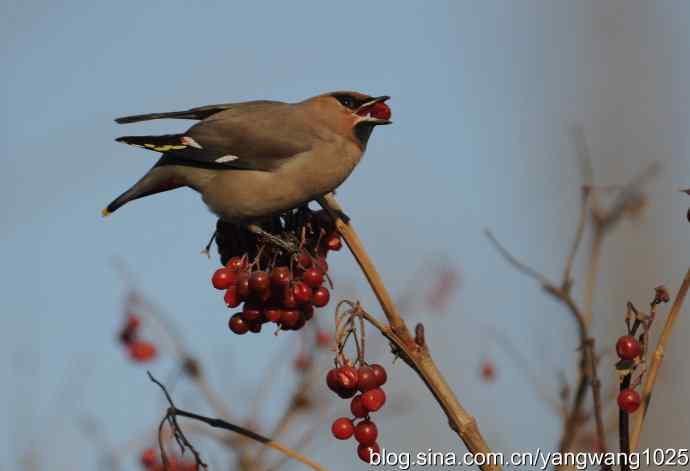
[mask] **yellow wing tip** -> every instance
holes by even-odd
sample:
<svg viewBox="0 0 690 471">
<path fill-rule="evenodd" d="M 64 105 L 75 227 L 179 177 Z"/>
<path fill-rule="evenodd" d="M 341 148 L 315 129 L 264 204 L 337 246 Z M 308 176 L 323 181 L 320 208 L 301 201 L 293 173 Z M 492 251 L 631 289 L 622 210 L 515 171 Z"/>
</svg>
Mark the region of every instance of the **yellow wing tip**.
<svg viewBox="0 0 690 471">
<path fill-rule="evenodd" d="M 113 213 L 106 208 L 103 208 L 101 211 L 102 218 L 103 217 L 107 217 L 111 215 Z"/>
</svg>

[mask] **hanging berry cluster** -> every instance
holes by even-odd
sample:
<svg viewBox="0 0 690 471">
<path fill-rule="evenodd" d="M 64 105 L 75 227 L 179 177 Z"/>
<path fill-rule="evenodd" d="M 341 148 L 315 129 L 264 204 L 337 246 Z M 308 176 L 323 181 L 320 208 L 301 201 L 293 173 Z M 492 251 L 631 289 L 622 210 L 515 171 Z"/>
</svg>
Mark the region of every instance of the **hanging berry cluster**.
<svg viewBox="0 0 690 471">
<path fill-rule="evenodd" d="M 130 358 L 136 362 L 148 362 L 154 359 L 157 354 L 156 346 L 151 342 L 146 340 L 140 339 L 140 335 L 141 319 L 136 315 L 131 313 L 127 313 L 125 319 L 124 325 L 120 330 L 118 337 L 120 343 L 126 348 Z"/>
<path fill-rule="evenodd" d="M 370 463 L 372 453 L 380 453 L 378 442 L 378 428 L 369 415 L 380 410 L 386 401 L 386 396 L 382 387 L 388 378 L 385 368 L 378 364 L 368 365 L 364 359 L 364 324 L 359 306 L 343 300 L 338 306 L 346 305 L 350 308 L 342 314 L 336 310 L 336 335 L 337 353 L 334 368 L 328 371 L 326 381 L 328 388 L 343 399 L 350 399 L 350 411 L 353 418 L 341 417 L 332 422 L 331 431 L 335 439 L 346 440 L 352 437 L 358 442 L 357 453 L 361 460 Z M 351 337 L 354 341 L 358 355 L 354 362 L 345 356 L 345 345 Z M 357 330 L 356 319 L 359 319 L 359 334 Z"/>
<path fill-rule="evenodd" d="M 619 358 L 616 368 L 621 378 L 620 389 L 617 399 L 617 403 L 622 412 L 633 413 L 638 409 L 641 403 L 641 397 L 636 388 L 641 382 L 645 369 L 644 365 L 650 328 L 656 316 L 656 309 L 659 304 L 669 302 L 670 296 L 664 287 L 660 286 L 655 289 L 655 295 L 653 300 L 650 304 L 650 314 L 646 315 L 635 308 L 632 303 L 628 303 L 628 308 L 626 316 L 627 335 L 621 336 L 616 343 L 616 352 Z M 633 378 L 633 372 L 641 366 L 641 372 L 637 378 Z M 642 327 L 642 333 L 638 336 L 637 331 Z"/>
<path fill-rule="evenodd" d="M 216 241 L 223 266 L 214 273 L 211 280 L 214 287 L 225 291 L 224 300 L 228 308 L 234 309 L 242 305 L 242 310 L 232 315 L 229 320 L 229 329 L 239 335 L 249 332 L 259 333 L 264 323 L 274 323 L 282 330 L 299 330 L 313 317 L 314 309 L 326 306 L 330 299 L 330 291 L 324 284 L 326 280 L 330 283 L 326 258 L 329 251 L 338 251 L 343 245 L 328 215 L 323 211 L 312 211 L 305 207 L 274 218 L 261 227 L 275 239 L 259 236 L 240 226 L 218 220 L 217 224 Z"/>
</svg>

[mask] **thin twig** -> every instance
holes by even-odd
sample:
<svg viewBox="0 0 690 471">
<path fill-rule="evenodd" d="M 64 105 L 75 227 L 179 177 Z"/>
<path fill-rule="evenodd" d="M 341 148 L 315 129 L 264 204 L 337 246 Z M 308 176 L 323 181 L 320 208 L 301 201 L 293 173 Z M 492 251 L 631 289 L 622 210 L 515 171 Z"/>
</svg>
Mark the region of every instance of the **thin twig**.
<svg viewBox="0 0 690 471">
<path fill-rule="evenodd" d="M 487 230 L 486 235 L 496 247 L 500 254 L 513 266 L 519 271 L 538 281 L 543 289 L 566 306 L 576 321 L 581 348 L 580 369 L 580 375 L 572 408 L 570 412 L 566 417 L 564 425 L 564 432 L 559 445 L 559 452 L 565 452 L 571 448 L 576 436 L 577 427 L 582 415 L 582 409 L 587 390 L 590 385 L 595 386 L 592 390 L 595 407 L 595 413 L 598 433 L 603 433 L 602 403 L 600 397 L 600 385 L 596 370 L 596 358 L 594 348 L 594 340 L 589 334 L 588 326 L 580 309 L 570 294 L 570 284 L 565 277 L 560 287 L 553 283 L 545 276 L 534 269 L 521 262 L 509 252 L 506 248 L 501 245 L 491 232 Z M 605 451 L 605 435 L 598 436 L 603 451 Z M 565 272 L 566 277 L 569 272 Z"/>
<path fill-rule="evenodd" d="M 150 372 L 148 373 L 150 380 L 159 386 L 163 392 L 169 404 L 169 407 L 165 417 L 161 423 L 160 428 L 161 430 L 166 420 L 170 419 L 173 423 L 175 436 L 181 440 L 181 446 L 183 445 L 191 451 L 197 461 L 197 465 L 205 467 L 205 465 L 194 448 L 185 437 L 176 421 L 176 417 L 185 417 L 202 422 L 212 427 L 234 432 L 258 442 L 266 446 L 277 450 L 284 454 L 301 462 L 316 471 L 326 471 L 328 470 L 310 459 L 282 444 L 243 427 L 239 426 L 218 418 L 211 418 L 180 409 L 175 406 L 170 395 L 167 391 L 164 385 L 154 378 Z M 164 451 L 161 446 L 161 452 L 164 453 Z"/>
</svg>

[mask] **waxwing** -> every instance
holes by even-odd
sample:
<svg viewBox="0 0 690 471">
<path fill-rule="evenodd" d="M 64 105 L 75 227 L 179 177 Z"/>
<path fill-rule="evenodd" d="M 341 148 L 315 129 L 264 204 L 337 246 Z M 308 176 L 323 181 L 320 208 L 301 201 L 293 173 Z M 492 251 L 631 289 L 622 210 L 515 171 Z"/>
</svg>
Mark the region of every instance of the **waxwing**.
<svg viewBox="0 0 690 471">
<path fill-rule="evenodd" d="M 287 103 L 275 101 L 255 101 L 205 106 L 183 111 L 147 114 L 117 118 L 116 122 L 122 124 L 164 118 L 191 119 L 200 121 L 183 133 L 154 136 L 125 136 L 115 140 L 161 153 L 160 159 L 138 182 L 108 205 L 102 213 L 105 217 L 128 202 L 139 198 L 185 186 L 196 190 L 213 213 L 225 221 L 248 224 L 302 205 L 336 189 L 351 173 L 362 157 L 373 128 L 378 125 L 390 124 L 390 109 L 385 103 L 389 96 L 372 97 L 358 92 L 342 91 L 319 95 L 297 103 Z"/>
</svg>

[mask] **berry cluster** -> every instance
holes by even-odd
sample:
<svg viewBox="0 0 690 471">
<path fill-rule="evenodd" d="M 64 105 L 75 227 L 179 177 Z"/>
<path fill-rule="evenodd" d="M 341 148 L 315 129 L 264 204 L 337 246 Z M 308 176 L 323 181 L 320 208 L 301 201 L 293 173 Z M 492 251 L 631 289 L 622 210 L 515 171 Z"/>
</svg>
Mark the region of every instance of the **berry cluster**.
<svg viewBox="0 0 690 471">
<path fill-rule="evenodd" d="M 220 290 L 225 290 L 224 301 L 229 308 L 236 308 L 243 304 L 242 311 L 232 315 L 229 320 L 229 329 L 240 336 L 248 332 L 260 333 L 263 323 L 275 323 L 283 330 L 299 330 L 313 317 L 314 309 L 326 306 L 330 299 L 329 289 L 323 285 L 328 278 L 326 257 L 329 251 L 341 250 L 342 243 L 327 214 L 322 211 L 314 212 L 305 207 L 278 217 L 269 222 L 266 230 L 273 234 L 286 246 L 296 247 L 295 251 L 289 250 L 273 240 L 265 240 L 237 225 L 218 221 L 216 239 L 223 266 L 214 273 L 211 280 L 214 287 Z"/>
<path fill-rule="evenodd" d="M 136 362 L 147 362 L 153 360 L 157 354 L 156 346 L 151 342 L 139 338 L 139 332 L 141 324 L 139 317 L 132 313 L 128 313 L 123 326 L 120 331 L 118 338 L 121 344 L 125 346 L 131 359 Z"/>
<path fill-rule="evenodd" d="M 634 361 L 642 354 L 642 347 L 639 341 L 632 335 L 620 336 L 616 344 L 616 350 L 617 354 L 622 361 Z M 640 405 L 641 401 L 640 394 L 634 389 L 630 387 L 624 387 L 619 393 L 617 400 L 619 408 L 628 413 L 632 413 L 636 411 Z"/>
<path fill-rule="evenodd" d="M 168 467 L 166 468 L 161 460 L 159 460 L 157 451 L 153 448 L 148 448 L 143 451 L 140 457 L 140 463 L 146 471 L 197 471 L 197 466 L 195 462 L 181 459 L 174 456 L 168 456 Z"/>
<path fill-rule="evenodd" d="M 348 365 L 331 369 L 327 374 L 326 380 L 328 387 L 340 397 L 344 399 L 352 398 L 350 405 L 350 410 L 354 418 L 342 417 L 335 420 L 332 425 L 331 430 L 335 439 L 344 440 L 354 436 L 358 443 L 357 454 L 364 461 L 369 464 L 372 452 L 380 453 L 380 448 L 377 442 L 378 434 L 377 426 L 370 418 L 369 414 L 380 410 L 387 398 L 381 386 L 388 380 L 386 370 L 379 364 L 368 365 L 364 364 L 358 368 Z"/>
</svg>

